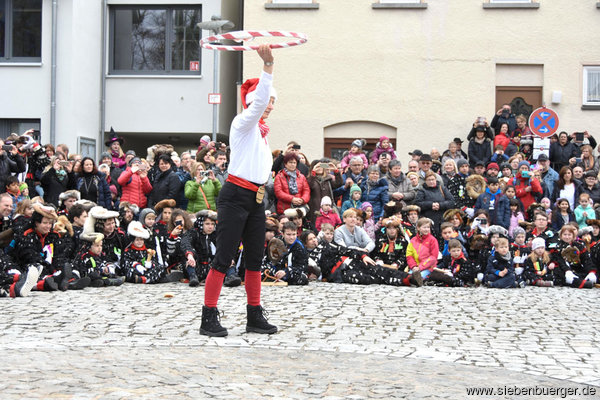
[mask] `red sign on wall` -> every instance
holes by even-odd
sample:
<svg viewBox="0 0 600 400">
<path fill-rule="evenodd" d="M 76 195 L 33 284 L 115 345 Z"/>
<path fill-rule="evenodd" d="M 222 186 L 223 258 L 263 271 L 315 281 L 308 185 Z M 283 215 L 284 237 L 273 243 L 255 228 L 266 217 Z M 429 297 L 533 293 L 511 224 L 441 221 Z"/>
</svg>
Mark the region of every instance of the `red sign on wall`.
<svg viewBox="0 0 600 400">
<path fill-rule="evenodd" d="M 199 61 L 190 61 L 189 70 L 192 71 L 199 71 Z"/>
</svg>

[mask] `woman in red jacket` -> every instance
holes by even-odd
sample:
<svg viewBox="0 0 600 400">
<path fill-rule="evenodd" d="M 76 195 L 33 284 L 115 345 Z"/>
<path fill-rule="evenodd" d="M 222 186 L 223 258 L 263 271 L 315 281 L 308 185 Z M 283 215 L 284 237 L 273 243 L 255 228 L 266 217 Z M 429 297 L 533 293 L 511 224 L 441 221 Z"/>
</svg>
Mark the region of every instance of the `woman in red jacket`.
<svg viewBox="0 0 600 400">
<path fill-rule="evenodd" d="M 121 202 L 125 201 L 138 206 L 140 210 L 146 207 L 147 203 L 147 196 L 152 190 L 152 186 L 147 176 L 148 169 L 146 164 L 142 164 L 140 158 L 134 157 L 125 171 L 122 172 L 118 179 L 118 183 L 122 188 Z"/>
<path fill-rule="evenodd" d="M 530 170 L 530 164 L 526 161 L 520 161 L 517 174 L 513 181 L 516 192 L 516 196 L 521 202 L 525 211 L 530 205 L 536 201 L 535 194 L 541 196 L 543 192 L 540 182 L 534 177 Z"/>
<path fill-rule="evenodd" d="M 299 159 L 297 155 L 290 152 L 285 155 L 283 159 L 284 168 L 277 174 L 274 180 L 274 190 L 277 201 L 277 213 L 282 215 L 285 209 L 292 207 L 301 207 L 308 203 L 310 199 L 310 189 L 307 180 L 302 173 L 297 170 L 297 166 Z"/>
</svg>

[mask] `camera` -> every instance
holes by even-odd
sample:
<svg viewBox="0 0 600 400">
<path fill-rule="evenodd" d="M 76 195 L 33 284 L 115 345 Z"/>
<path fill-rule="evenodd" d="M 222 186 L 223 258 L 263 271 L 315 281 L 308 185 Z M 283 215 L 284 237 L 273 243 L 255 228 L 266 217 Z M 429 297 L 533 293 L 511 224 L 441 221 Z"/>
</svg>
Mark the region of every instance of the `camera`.
<svg viewBox="0 0 600 400">
<path fill-rule="evenodd" d="M 581 163 L 582 162 L 582 158 L 581 157 L 577 157 L 576 159 L 575 157 L 576 163 Z"/>
<path fill-rule="evenodd" d="M 2 149 L 7 152 L 10 152 L 12 149 L 12 145 L 8 145 L 4 144 L 6 145 L 2 145 Z"/>
<path fill-rule="evenodd" d="M 183 221 L 179 220 L 175 221 L 175 226 L 178 227 L 182 226 L 183 225 Z"/>
<path fill-rule="evenodd" d="M 485 117 L 478 117 L 477 120 L 477 125 L 481 126 L 485 126 Z"/>
<path fill-rule="evenodd" d="M 531 176 L 530 171 L 522 171 L 521 174 L 522 177 L 525 178 L 530 178 Z"/>
<path fill-rule="evenodd" d="M 322 169 L 327 170 L 329 167 L 330 166 L 326 163 L 321 163 L 319 164 Z"/>
<path fill-rule="evenodd" d="M 209 175 L 209 171 L 202 171 L 201 174 L 201 176 L 206 177 Z"/>
<path fill-rule="evenodd" d="M 504 118 L 508 118 L 510 115 L 510 110 L 506 108 L 503 108 L 502 111 L 501 116 Z"/>
<path fill-rule="evenodd" d="M 584 138 L 584 132 L 576 132 L 575 134 L 575 138 L 576 142 L 583 142 Z"/>
<path fill-rule="evenodd" d="M 295 145 L 294 146 L 293 144 L 292 149 L 300 150 L 301 148 L 301 146 L 297 144 Z"/>
<path fill-rule="evenodd" d="M 487 225 L 488 221 L 487 218 L 477 218 L 476 220 L 482 225 Z"/>
</svg>

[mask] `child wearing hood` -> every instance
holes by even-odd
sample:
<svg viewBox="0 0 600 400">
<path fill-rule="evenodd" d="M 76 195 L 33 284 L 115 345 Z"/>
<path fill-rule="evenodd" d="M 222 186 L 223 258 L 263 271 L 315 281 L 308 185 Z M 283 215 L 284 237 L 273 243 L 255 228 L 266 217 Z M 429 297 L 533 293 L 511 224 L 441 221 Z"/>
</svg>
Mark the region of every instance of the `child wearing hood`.
<svg viewBox="0 0 600 400">
<path fill-rule="evenodd" d="M 358 156 L 362 159 L 365 170 L 369 164 L 366 156 L 362 150 L 362 147 L 367 143 L 361 139 L 357 139 L 352 142 L 351 147 L 348 153 L 342 159 L 340 164 L 343 171 L 345 171 L 348 169 L 350 161 L 353 157 Z"/>
<path fill-rule="evenodd" d="M 382 153 L 388 153 L 392 160 L 397 158 L 392 144 L 391 143 L 389 138 L 385 136 L 381 136 L 377 144 L 375 149 L 371 155 L 371 160 L 373 164 L 376 164 L 379 158 Z"/>
<path fill-rule="evenodd" d="M 364 218 L 363 228 L 371 239 L 371 240 L 375 241 L 376 222 L 375 222 L 373 214 L 373 207 L 370 202 L 366 201 L 362 203 L 360 210 L 361 209 L 363 212 L 363 220 Z"/>
<path fill-rule="evenodd" d="M 328 223 L 335 227 L 342 224 L 340 216 L 337 213 L 332 206 L 332 199 L 328 196 L 324 196 L 321 200 L 321 207 L 317 215 L 318 215 L 315 224 L 317 231 L 320 232 L 321 230 L 321 225 L 324 223 Z"/>
</svg>

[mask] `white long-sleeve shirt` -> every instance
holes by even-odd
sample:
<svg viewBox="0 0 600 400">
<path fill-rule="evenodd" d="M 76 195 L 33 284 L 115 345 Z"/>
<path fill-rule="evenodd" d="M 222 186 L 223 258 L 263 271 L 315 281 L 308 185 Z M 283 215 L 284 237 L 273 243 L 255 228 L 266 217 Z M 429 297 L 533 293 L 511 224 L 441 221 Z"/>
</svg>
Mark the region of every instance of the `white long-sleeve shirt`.
<svg viewBox="0 0 600 400">
<path fill-rule="evenodd" d="M 254 101 L 244 110 L 233 119 L 230 131 L 230 162 L 228 170 L 230 174 L 258 184 L 264 184 L 268 179 L 272 166 L 272 156 L 267 137 L 262 138 L 258 123 L 269 103 L 273 76 L 263 71 L 256 89 Z"/>
</svg>

